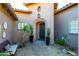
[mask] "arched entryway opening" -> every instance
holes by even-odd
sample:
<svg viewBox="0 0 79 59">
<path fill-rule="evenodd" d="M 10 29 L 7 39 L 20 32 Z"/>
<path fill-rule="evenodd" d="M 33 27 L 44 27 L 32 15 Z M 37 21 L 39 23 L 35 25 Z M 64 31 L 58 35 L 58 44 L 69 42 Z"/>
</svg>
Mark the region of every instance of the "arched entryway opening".
<svg viewBox="0 0 79 59">
<path fill-rule="evenodd" d="M 45 23 L 42 21 L 40 21 L 36 23 L 36 39 L 43 40 L 45 40 Z"/>
</svg>

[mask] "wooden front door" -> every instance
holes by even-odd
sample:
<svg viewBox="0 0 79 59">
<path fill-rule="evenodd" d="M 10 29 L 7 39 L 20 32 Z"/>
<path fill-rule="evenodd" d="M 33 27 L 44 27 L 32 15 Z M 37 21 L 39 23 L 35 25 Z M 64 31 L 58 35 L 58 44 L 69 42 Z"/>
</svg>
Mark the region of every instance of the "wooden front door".
<svg viewBox="0 0 79 59">
<path fill-rule="evenodd" d="M 39 32 L 39 36 L 40 40 L 44 40 L 45 38 L 45 23 L 41 23 L 40 25 Z"/>
</svg>

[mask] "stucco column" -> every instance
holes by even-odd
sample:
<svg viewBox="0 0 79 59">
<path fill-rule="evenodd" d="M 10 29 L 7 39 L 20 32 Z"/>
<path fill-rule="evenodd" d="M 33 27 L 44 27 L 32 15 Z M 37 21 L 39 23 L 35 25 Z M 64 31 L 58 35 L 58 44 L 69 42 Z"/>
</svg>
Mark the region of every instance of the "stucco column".
<svg viewBox="0 0 79 59">
<path fill-rule="evenodd" d="M 45 27 L 46 33 L 46 37 L 47 35 L 47 30 L 50 29 L 50 43 L 51 45 L 54 44 L 54 4 L 50 4 L 49 6 L 50 10 L 49 9 L 47 15 L 49 15 L 45 18 L 46 22 L 46 29 Z M 52 8 L 52 9 L 51 10 L 51 8 Z"/>
<path fill-rule="evenodd" d="M 51 5 L 52 9 L 51 13 L 53 14 L 51 14 L 50 25 L 49 24 L 50 28 L 50 44 L 54 44 L 54 3 L 52 7 Z"/>
<path fill-rule="evenodd" d="M 33 24 L 33 30 L 34 40 L 36 40 L 36 27 L 34 22 Z"/>
</svg>

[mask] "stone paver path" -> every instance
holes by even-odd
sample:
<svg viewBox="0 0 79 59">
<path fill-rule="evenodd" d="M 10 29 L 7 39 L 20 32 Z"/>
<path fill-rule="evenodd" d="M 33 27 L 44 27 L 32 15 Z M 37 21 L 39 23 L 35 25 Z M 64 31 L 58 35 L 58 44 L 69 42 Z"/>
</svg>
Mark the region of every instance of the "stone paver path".
<svg viewBox="0 0 79 59">
<path fill-rule="evenodd" d="M 61 49 L 59 49 L 59 47 L 55 45 L 53 46 L 46 46 L 44 41 L 40 41 L 38 40 L 33 43 L 30 43 L 28 42 L 25 47 L 21 48 L 18 49 L 16 53 L 16 56 L 68 56 L 70 54 L 67 54 L 63 53 Z"/>
</svg>

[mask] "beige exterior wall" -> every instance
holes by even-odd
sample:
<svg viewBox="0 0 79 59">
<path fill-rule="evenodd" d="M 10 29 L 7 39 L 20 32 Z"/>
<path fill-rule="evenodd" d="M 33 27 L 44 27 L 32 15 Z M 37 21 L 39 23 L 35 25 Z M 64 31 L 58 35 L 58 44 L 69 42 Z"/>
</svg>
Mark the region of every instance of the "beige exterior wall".
<svg viewBox="0 0 79 59">
<path fill-rule="evenodd" d="M 45 23 L 45 33 L 46 31 L 47 33 L 47 28 L 50 28 L 51 32 L 51 34 L 50 39 L 51 37 L 50 43 L 53 44 L 54 42 L 54 4 L 52 3 L 40 3 L 36 4 L 30 5 L 28 7 L 31 12 L 32 10 L 32 14 L 30 14 L 26 15 L 28 14 L 24 15 L 16 13 L 19 19 L 19 22 L 24 22 L 32 24 L 34 29 L 33 34 L 34 34 L 34 38 L 36 41 L 36 23 L 40 21 L 46 22 Z M 40 15 L 41 15 L 41 19 L 38 19 L 37 16 L 38 12 L 37 11 L 38 6 L 42 7 L 41 8 Z M 20 33 L 19 35 L 21 36 Z M 46 37 L 46 33 L 45 34 Z"/>
<path fill-rule="evenodd" d="M 73 20 L 79 20 L 78 17 L 79 17 L 78 14 L 78 4 L 74 4 L 76 5 L 71 6 L 68 8 L 67 8 L 56 14 L 55 13 L 55 18 L 54 22 L 55 20 L 54 25 L 55 29 L 54 27 L 55 31 L 54 30 L 55 34 L 55 40 L 59 37 L 61 37 L 65 35 L 67 35 L 67 39 L 68 37 L 70 47 L 76 49 L 78 48 L 78 33 L 70 33 L 70 28 L 69 30 L 70 26 L 70 22 Z"/>
<path fill-rule="evenodd" d="M 15 29 L 14 31 L 15 27 L 15 22 L 17 21 L 13 21 L 15 20 L 7 13 L 5 9 L 3 9 L 1 3 L 0 6 L 0 23 L 1 27 L 0 36 L 0 45 L 3 41 L 8 40 L 12 42 L 14 40 L 15 36 L 14 37 Z M 4 22 L 8 23 L 7 24 L 7 29 L 4 29 Z M 3 38 L 2 36 L 3 34 L 1 33 L 6 32 L 6 38 Z"/>
<path fill-rule="evenodd" d="M 16 28 L 17 28 L 16 33 L 17 34 L 16 37 L 16 41 L 20 41 L 23 40 L 23 31 L 18 29 L 18 24 L 19 22 L 23 22 L 29 24 L 31 24 L 31 20 L 32 22 L 31 18 L 31 14 L 23 13 L 19 12 L 15 12 L 18 18 L 18 21 L 15 23 L 17 23 Z"/>
</svg>

